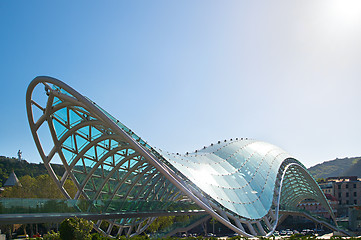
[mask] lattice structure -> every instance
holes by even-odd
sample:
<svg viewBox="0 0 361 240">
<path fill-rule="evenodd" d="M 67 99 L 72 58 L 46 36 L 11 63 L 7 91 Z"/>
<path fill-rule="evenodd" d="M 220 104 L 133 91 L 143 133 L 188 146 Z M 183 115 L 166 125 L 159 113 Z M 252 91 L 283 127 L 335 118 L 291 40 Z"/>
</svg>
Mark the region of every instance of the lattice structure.
<svg viewBox="0 0 361 240">
<path fill-rule="evenodd" d="M 192 201 L 212 216 L 234 231 L 248 237 L 257 236 L 269 236 L 277 226 L 279 206 L 295 207 L 304 198 L 313 198 L 319 201 L 332 212 L 321 190 L 302 164 L 281 149 L 270 144 L 253 140 L 237 138 L 216 143 L 192 153 L 174 154 L 154 149 L 132 131 L 93 102 L 59 80 L 48 77 L 37 77 L 30 83 L 27 93 L 27 107 L 29 123 L 36 145 L 48 171 L 66 198 L 71 199 L 88 199 L 92 204 L 77 207 L 85 212 L 106 212 L 135 211 L 154 207 L 155 201 L 158 209 L 166 209 L 170 202 L 187 199 Z M 99 221 L 94 225 L 98 230 L 113 236 L 122 234 L 129 236 L 141 233 L 154 221 L 154 217 L 147 218 L 114 219 L 105 224 Z M 60 180 L 55 174 L 52 167 L 53 161 L 60 161 L 66 170 Z M 73 196 L 63 187 L 66 179 L 71 179 L 78 190 Z M 38 90 L 45 94 L 39 95 Z"/>
<path fill-rule="evenodd" d="M 92 204 L 81 210 L 88 212 L 103 212 L 131 211 L 140 210 L 145 201 L 136 201 L 141 200 L 163 202 L 176 199 L 181 196 L 180 191 L 163 175 L 152 165 L 122 137 L 116 133 L 100 119 L 98 115 L 90 110 L 70 93 L 59 86 L 50 82 L 43 82 L 47 96 L 46 105 L 41 105 L 31 99 L 28 105 L 34 108 L 28 112 L 32 131 L 40 153 L 47 169 L 59 188 L 67 198 L 77 199 L 82 198 L 91 200 Z M 135 233 L 141 233 L 155 218 L 146 219 L 123 219 L 110 221 L 110 224 L 102 224 L 108 227 L 104 231 L 108 234 L 112 234 L 114 223 L 118 226 L 118 234 L 124 233 L 128 236 Z M 37 132 L 43 126 L 50 131 L 54 145 L 48 153 L 44 152 Z M 52 160 L 60 159 L 65 169 L 64 175 L 59 180 L 51 167 Z M 65 181 L 69 178 L 74 182 L 78 190 L 75 196 L 70 196 L 64 186 Z M 33 113 L 40 110 L 40 116 L 35 122 Z M 102 223 L 100 220 L 96 225 L 99 231 Z M 130 204 L 123 200 L 132 200 Z"/>
</svg>

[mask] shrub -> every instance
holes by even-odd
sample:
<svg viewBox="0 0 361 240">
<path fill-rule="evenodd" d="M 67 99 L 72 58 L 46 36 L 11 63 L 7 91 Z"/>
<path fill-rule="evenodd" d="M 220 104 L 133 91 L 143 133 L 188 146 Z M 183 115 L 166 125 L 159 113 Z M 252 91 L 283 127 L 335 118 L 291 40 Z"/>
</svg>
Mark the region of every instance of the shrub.
<svg viewBox="0 0 361 240">
<path fill-rule="evenodd" d="M 58 232 L 56 234 L 53 230 L 49 232 L 43 236 L 43 240 L 61 240 L 60 235 Z"/>
<path fill-rule="evenodd" d="M 91 234 L 91 240 L 111 240 L 111 238 L 104 235 L 100 233 L 96 232 L 96 233 Z"/>
<path fill-rule="evenodd" d="M 92 236 L 91 237 L 90 231 L 92 230 L 93 226 L 92 222 L 86 220 L 81 218 L 73 217 L 75 218 L 70 218 L 66 219 L 62 222 L 61 222 L 59 230 L 60 232 L 60 238 L 63 240 L 91 240 Z"/>
</svg>

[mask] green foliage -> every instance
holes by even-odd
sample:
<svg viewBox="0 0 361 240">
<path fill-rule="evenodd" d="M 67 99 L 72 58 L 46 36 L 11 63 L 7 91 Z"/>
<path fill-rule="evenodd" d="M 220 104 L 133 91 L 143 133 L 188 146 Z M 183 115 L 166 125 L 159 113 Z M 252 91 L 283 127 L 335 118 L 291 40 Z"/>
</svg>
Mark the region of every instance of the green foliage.
<svg viewBox="0 0 361 240">
<path fill-rule="evenodd" d="M 58 188 L 53 180 L 48 174 L 43 174 L 45 175 L 40 175 L 35 178 L 28 175 L 18 178 L 23 187 L 16 186 L 7 188 L 3 191 L 2 196 L 6 198 L 40 198 L 57 199 L 61 199 L 65 198 Z M 72 181 L 68 179 L 64 185 L 65 188 L 71 196 L 74 196 L 76 192 L 76 188 Z"/>
<path fill-rule="evenodd" d="M 147 231 L 154 233 L 155 232 L 163 229 L 168 227 L 173 224 L 175 216 L 162 216 L 164 217 L 159 217 L 154 221 L 153 221 L 147 229 Z"/>
<path fill-rule="evenodd" d="M 229 240 L 237 240 L 248 239 L 248 238 L 241 236 L 235 236 L 227 238 Z"/>
<path fill-rule="evenodd" d="M 110 238 L 104 235 L 97 232 L 92 234 L 91 235 L 91 240 L 106 240 L 110 239 Z"/>
<path fill-rule="evenodd" d="M 311 174 L 315 179 L 342 176 L 356 176 L 361 177 L 361 157 L 356 157 L 352 158 L 349 158 L 337 159 L 329 161 L 326 161 L 320 164 L 318 164 L 308 169 Z"/>
<path fill-rule="evenodd" d="M 92 239 L 92 235 L 90 233 L 91 229 L 92 231 L 93 226 L 92 222 L 86 220 L 81 218 L 73 217 L 75 218 L 70 218 L 66 219 L 62 222 L 61 222 L 59 230 L 60 232 L 60 238 L 63 240 L 90 240 Z"/>
<path fill-rule="evenodd" d="M 288 239 L 292 240 L 295 239 L 299 239 L 305 236 L 301 235 L 303 234 L 297 233 L 299 234 L 294 234 L 289 237 Z"/>
<path fill-rule="evenodd" d="M 325 182 L 325 179 L 323 178 L 318 178 L 317 177 L 316 182 L 319 183 Z"/>
<path fill-rule="evenodd" d="M 0 186 L 2 186 L 6 181 L 12 171 L 13 170 L 14 170 L 18 178 L 22 177 L 23 176 L 28 175 L 34 178 L 40 175 L 42 175 L 47 174 L 47 170 L 43 164 L 29 163 L 25 160 L 19 161 L 16 159 L 3 156 L 0 156 Z M 56 164 L 52 164 L 52 166 L 54 170 L 57 175 L 62 176 L 64 172 L 64 167 L 61 165 Z"/>
<path fill-rule="evenodd" d="M 61 240 L 59 232 L 55 233 L 54 231 L 51 231 L 49 232 L 43 236 L 43 240 Z"/>
<path fill-rule="evenodd" d="M 121 240 L 127 240 L 128 238 L 124 236 L 119 236 L 118 239 Z"/>
<path fill-rule="evenodd" d="M 135 240 L 149 240 L 150 238 L 146 235 L 137 235 L 139 236 L 135 236 L 128 238 L 124 236 L 120 236 L 116 239 L 121 240 L 130 240 L 128 239 Z M 114 238 L 111 238 L 103 235 L 99 233 L 95 233 L 91 234 L 91 240 L 114 240 Z M 178 239 L 176 238 L 168 238 L 166 239 L 173 240 Z"/>
<path fill-rule="evenodd" d="M 149 237 L 146 235 L 136 235 L 138 236 L 134 236 L 129 239 L 136 240 L 149 240 Z"/>
</svg>

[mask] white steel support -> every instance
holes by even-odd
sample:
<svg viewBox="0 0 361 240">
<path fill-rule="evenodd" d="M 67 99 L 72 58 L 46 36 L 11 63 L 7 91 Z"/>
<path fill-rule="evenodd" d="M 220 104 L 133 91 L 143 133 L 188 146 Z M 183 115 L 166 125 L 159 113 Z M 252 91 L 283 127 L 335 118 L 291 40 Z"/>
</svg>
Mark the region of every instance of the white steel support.
<svg viewBox="0 0 361 240">
<path fill-rule="evenodd" d="M 130 130 L 122 126 L 93 102 L 59 80 L 48 77 L 37 77 L 30 84 L 27 91 L 27 110 L 30 127 L 35 143 L 49 173 L 66 198 L 71 198 L 64 187 L 65 180 L 70 178 L 78 189 L 75 199 L 77 199 L 82 195 L 86 198 L 85 188 L 100 167 L 102 182 L 98 185 L 95 194 L 91 200 L 98 200 L 102 194 L 109 194 L 112 201 L 118 194 L 119 189 L 123 188 L 123 198 L 136 200 L 140 198 L 164 200 L 173 199 L 177 196 L 182 195 L 186 196 L 213 217 L 232 230 L 246 237 L 258 236 L 252 224 L 256 224 L 262 236 L 270 236 L 276 228 L 281 200 L 291 207 L 298 201 L 308 197 L 314 197 L 329 210 L 334 219 L 333 213 L 322 192 L 314 180 L 300 163 L 283 152 L 274 157 L 272 162 L 282 158 L 282 163 L 279 167 L 277 176 L 273 185 L 274 187 L 273 201 L 267 214 L 257 219 L 251 219 L 241 216 L 224 207 L 216 200 L 206 194 L 196 186 L 174 171 L 160 154 L 146 144 Z M 122 223 L 112 222 L 106 231 L 110 235 L 114 226 L 121 226 L 117 234 L 125 231 L 127 226 L 126 235 L 138 234 L 153 222 L 155 218 L 133 219 L 129 223 L 123 219 Z M 95 152 L 94 160 L 95 164 L 89 169 L 84 170 L 86 175 L 79 183 L 74 174 L 78 162 L 85 166 L 86 152 L 93 147 Z M 49 153 L 45 154 L 37 131 L 46 122 L 54 144 Z M 42 106 L 32 98 L 33 89 L 39 84 L 44 85 L 48 96 L 46 106 Z M 50 164 L 56 154 L 60 157 L 65 169 L 65 173 L 59 182 Z M 107 172 L 103 168 L 106 160 L 126 148 L 127 155 Z M 81 129 L 89 126 L 89 136 L 82 136 L 87 144 L 80 150 L 75 137 Z M 117 173 L 123 164 L 130 161 L 134 163 L 120 179 L 113 179 L 112 176 Z M 69 112 L 76 112 L 81 121 L 71 127 Z M 144 177 L 149 177 L 136 195 L 132 196 L 133 190 Z M 59 139 L 53 121 L 67 130 Z M 64 154 L 64 149 L 76 155 L 69 165 Z M 103 134 L 94 139 L 91 139 L 91 127 L 94 127 Z M 39 119 L 34 119 L 32 108 L 37 108 L 43 112 Z M 55 114 L 65 109 L 67 120 L 64 122 Z M 65 146 L 65 142 L 74 136 L 74 149 Z M 107 183 L 117 181 L 113 189 L 103 190 Z M 307 191 L 297 190 L 297 184 L 302 184 L 307 187 Z M 108 152 L 100 156 L 97 152 L 97 146 Z M 261 160 L 256 166 L 254 176 L 261 170 Z M 111 149 L 110 144 L 112 140 L 118 142 L 119 146 Z M 99 144 L 103 141 L 109 141 L 109 147 L 103 147 Z M 262 226 L 262 220 L 268 228 L 267 233 Z M 285 183 L 287 177 L 296 183 Z M 60 99 L 60 103 L 53 105 L 55 99 Z M 244 230 L 242 223 L 246 224 L 249 231 Z M 247 158 L 246 162 L 250 160 L 255 152 Z M 101 221 L 96 224 L 99 230 Z M 129 150 L 135 151 L 128 155 Z M 289 184 L 292 191 L 287 188 Z M 233 218 L 235 224 L 231 223 Z M 272 223 L 268 220 L 272 218 Z"/>
</svg>

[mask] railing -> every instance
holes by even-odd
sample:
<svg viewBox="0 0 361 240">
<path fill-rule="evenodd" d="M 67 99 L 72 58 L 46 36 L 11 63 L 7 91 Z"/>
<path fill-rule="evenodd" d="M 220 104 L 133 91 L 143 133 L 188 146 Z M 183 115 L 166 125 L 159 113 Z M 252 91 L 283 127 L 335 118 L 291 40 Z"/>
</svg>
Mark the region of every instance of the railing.
<svg viewBox="0 0 361 240">
<path fill-rule="evenodd" d="M 107 213 L 130 212 L 155 212 L 198 210 L 202 210 L 199 206 L 191 202 L 175 201 L 161 201 L 127 200 L 97 200 L 93 201 L 89 200 L 43 199 L 31 199 L 9 198 L 2 198 L 0 201 L 0 214 L 15 214 L 20 213 L 24 214 L 37 213 L 75 213 L 79 212 L 88 213 Z"/>
<path fill-rule="evenodd" d="M 174 223 L 162 229 L 158 229 L 156 232 L 151 234 L 151 238 L 155 239 L 159 239 L 165 237 L 171 233 L 172 232 L 178 232 L 177 230 L 185 228 L 192 225 L 197 225 L 203 222 L 203 218 L 205 220 L 209 219 L 209 218 L 206 212 L 204 215 L 189 216 L 183 217 L 179 217 L 179 219 L 177 219 L 177 217 L 173 219 Z"/>
</svg>

